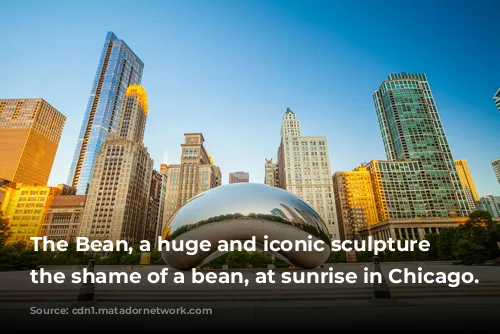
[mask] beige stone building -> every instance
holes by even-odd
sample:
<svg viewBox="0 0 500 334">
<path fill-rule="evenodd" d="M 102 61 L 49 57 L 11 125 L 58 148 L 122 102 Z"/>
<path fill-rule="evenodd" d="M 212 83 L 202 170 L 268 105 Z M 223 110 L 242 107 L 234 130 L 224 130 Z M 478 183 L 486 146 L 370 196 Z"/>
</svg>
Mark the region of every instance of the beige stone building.
<svg viewBox="0 0 500 334">
<path fill-rule="evenodd" d="M 299 122 L 296 117 L 295 113 L 288 109 L 283 116 L 281 131 L 281 144 L 278 151 L 278 183 L 279 187 L 291 192 L 307 201 L 323 219 L 327 225 L 333 239 L 339 239 L 340 236 L 337 224 L 336 213 L 333 191 L 333 185 L 329 159 L 328 147 L 326 137 L 322 137 L 302 136 Z"/>
<path fill-rule="evenodd" d="M 235 183 L 248 183 L 249 181 L 249 173 L 245 172 L 235 172 L 233 173 L 229 173 L 229 182 L 230 184 Z"/>
<path fill-rule="evenodd" d="M 102 146 L 97 156 L 88 193 L 86 204 L 79 236 L 87 237 L 92 240 L 127 240 L 130 244 L 137 243 L 144 238 L 147 222 L 151 178 L 153 167 L 153 161 L 143 143 L 144 133 L 148 109 L 146 92 L 140 85 L 133 85 L 128 87 L 127 91 L 120 109 L 118 126 L 116 133 L 109 134 Z"/>
<path fill-rule="evenodd" d="M 273 159 L 265 159 L 265 184 L 276 187 L 278 187 L 278 167 L 277 163 L 273 163 Z"/>
<path fill-rule="evenodd" d="M 58 195 L 53 198 L 51 205 L 45 210 L 45 214 L 42 226 L 41 235 L 55 241 L 64 240 L 68 242 L 75 242 L 78 234 L 82 219 L 85 205 L 86 197 L 85 195 Z"/>
<path fill-rule="evenodd" d="M 167 185 L 164 210 L 164 214 L 162 230 L 164 229 L 171 216 L 190 199 L 194 196 L 208 190 L 221 185 L 221 172 L 220 167 L 216 166 L 212 158 L 205 148 L 203 144 L 205 140 L 202 133 L 184 133 L 184 142 L 181 146 L 182 150 L 180 164 L 167 165 Z"/>
</svg>

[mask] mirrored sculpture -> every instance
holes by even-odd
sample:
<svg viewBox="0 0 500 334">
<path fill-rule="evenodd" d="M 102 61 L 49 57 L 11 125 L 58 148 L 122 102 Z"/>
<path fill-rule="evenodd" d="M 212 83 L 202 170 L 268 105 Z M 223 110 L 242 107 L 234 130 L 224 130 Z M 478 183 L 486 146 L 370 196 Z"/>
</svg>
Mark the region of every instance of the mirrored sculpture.
<svg viewBox="0 0 500 334">
<path fill-rule="evenodd" d="M 288 251 L 268 252 L 276 257 L 294 266 L 305 269 L 315 268 L 325 263 L 330 254 L 330 240 L 327 226 L 313 208 L 303 200 L 295 195 L 282 189 L 263 184 L 251 183 L 237 183 L 217 187 L 199 194 L 188 201 L 170 218 L 162 235 L 163 239 L 168 241 L 209 240 L 212 246 L 209 251 L 201 251 L 194 255 L 189 255 L 185 252 L 169 251 L 162 250 L 162 257 L 165 263 L 176 269 L 185 270 L 197 267 L 214 259 L 224 253 L 217 250 L 219 240 L 248 240 L 255 236 L 258 248 L 262 249 L 265 236 L 270 240 L 288 241 L 307 240 L 310 235 L 313 241 L 322 240 L 325 248 L 321 251 L 300 251 L 292 250 Z"/>
</svg>

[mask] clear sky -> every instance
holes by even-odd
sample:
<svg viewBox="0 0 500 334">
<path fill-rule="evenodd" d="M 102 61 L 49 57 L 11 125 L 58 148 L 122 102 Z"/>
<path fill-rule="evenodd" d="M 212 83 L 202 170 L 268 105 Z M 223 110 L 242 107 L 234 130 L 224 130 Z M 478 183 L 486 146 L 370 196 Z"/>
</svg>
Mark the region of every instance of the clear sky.
<svg viewBox="0 0 500 334">
<path fill-rule="evenodd" d="M 386 158 L 372 100 L 372 93 L 391 72 L 426 72 L 431 85 L 454 158 L 467 160 L 480 195 L 500 194 L 500 186 L 493 173 L 491 160 L 500 156 L 500 114 L 491 98 L 500 85 L 500 51 L 497 0 L 353 1 L 245 1 L 241 0 L 185 1 L 92 1 L 8 1 L 0 0 L 0 20 L 2 27 L 0 50 L 0 98 L 42 97 L 68 117 L 50 179 L 49 184 L 65 183 L 106 33 L 112 31 L 127 43 L 145 63 L 143 82 L 149 96 L 149 110 L 145 139 L 145 143 L 158 168 L 166 149 L 170 163 L 179 163 L 184 132 L 203 132 L 206 146 L 223 173 L 223 182 L 227 183 L 229 171 L 249 171 L 251 182 L 264 182 L 264 158 L 275 158 L 280 140 L 280 126 L 283 113 L 290 107 L 301 122 L 303 135 L 327 136 L 332 171 L 351 170 L 362 162 Z"/>
</svg>

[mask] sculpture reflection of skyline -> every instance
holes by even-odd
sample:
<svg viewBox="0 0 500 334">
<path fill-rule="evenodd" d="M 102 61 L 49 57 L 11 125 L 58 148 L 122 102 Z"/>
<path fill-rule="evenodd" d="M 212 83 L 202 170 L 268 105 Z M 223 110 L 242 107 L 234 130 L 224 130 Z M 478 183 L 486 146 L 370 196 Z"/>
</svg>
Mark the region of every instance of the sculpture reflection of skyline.
<svg viewBox="0 0 500 334">
<path fill-rule="evenodd" d="M 321 235 L 321 239 L 329 240 L 327 228 L 318 214 L 305 202 L 300 198 L 285 190 L 256 183 L 247 183 L 243 184 L 228 184 L 221 188 L 231 187 L 231 192 L 220 191 L 221 186 L 199 194 L 188 201 L 170 218 L 163 232 L 163 238 L 170 239 L 186 231 L 205 224 L 222 220 L 241 219 L 249 218 L 266 219 L 297 227 L 303 230 L 307 230 L 314 235 Z M 259 188 L 267 188 L 273 188 L 272 192 L 259 191 Z M 196 205 L 196 209 L 191 209 L 192 205 Z M 230 205 L 228 209 L 225 204 Z"/>
<path fill-rule="evenodd" d="M 170 241 L 181 240 L 209 240 L 213 246 L 222 240 L 249 240 L 256 237 L 256 243 L 261 244 L 268 238 L 272 240 L 321 240 L 329 246 L 331 242 L 326 224 L 312 207 L 294 194 L 281 189 L 263 184 L 251 183 L 235 183 L 211 189 L 193 198 L 175 212 L 169 221 L 163 233 L 163 239 Z M 216 247 L 201 253 L 191 255 L 162 251 L 162 257 L 166 263 L 178 269 L 188 269 L 198 265 L 209 259 L 220 255 Z M 311 268 L 321 265 L 328 258 L 330 247 L 319 252 L 313 253 L 309 252 L 281 251 L 277 255 L 284 257 L 296 265 L 303 268 Z"/>
<path fill-rule="evenodd" d="M 188 209 L 195 199 L 196 200 L 211 202 L 215 197 L 219 197 L 218 201 L 231 204 L 231 212 L 237 212 L 243 215 L 247 215 L 253 213 L 257 213 L 270 212 L 268 207 L 281 207 L 282 202 L 275 196 L 271 196 L 256 192 L 255 189 L 261 186 L 267 186 L 262 184 L 254 183 L 246 183 L 247 187 L 241 188 L 239 184 L 228 184 L 223 187 L 235 187 L 230 196 L 224 192 L 220 192 L 218 187 L 209 190 L 199 194 L 186 202 L 182 208 Z M 176 213 L 178 214 L 178 218 L 184 221 L 195 222 L 207 217 L 208 216 L 216 216 L 227 212 L 228 211 L 218 207 L 204 207 L 204 212 L 179 209 Z M 275 188 L 278 192 L 282 193 L 284 197 L 290 200 L 290 204 L 294 207 L 310 206 L 303 201 L 303 200 L 292 194 L 280 188 Z M 320 219 L 317 213 L 312 210 L 308 215 Z M 292 220 L 292 217 L 285 215 L 288 219 Z M 232 201 L 237 197 L 238 201 Z M 171 223 L 175 219 L 170 219 Z"/>
</svg>

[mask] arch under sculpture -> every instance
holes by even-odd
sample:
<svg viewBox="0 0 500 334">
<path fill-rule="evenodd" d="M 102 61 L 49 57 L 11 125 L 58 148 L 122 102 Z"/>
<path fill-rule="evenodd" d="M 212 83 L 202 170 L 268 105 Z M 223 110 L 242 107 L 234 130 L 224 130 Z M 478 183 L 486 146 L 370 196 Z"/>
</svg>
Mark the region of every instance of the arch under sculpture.
<svg viewBox="0 0 500 334">
<path fill-rule="evenodd" d="M 312 236 L 312 241 L 324 240 L 324 251 L 292 251 L 268 252 L 287 263 L 309 270 L 325 263 L 331 251 L 329 234 L 325 223 L 309 204 L 293 194 L 282 189 L 263 184 L 251 183 L 237 183 L 217 187 L 193 197 L 172 216 L 168 222 L 162 236 L 164 240 L 198 240 L 209 240 L 212 246 L 210 250 L 206 252 L 201 251 L 194 255 L 188 255 L 187 252 L 162 251 L 162 258 L 167 265 L 180 270 L 188 270 L 208 262 L 225 253 L 217 251 L 218 241 L 223 240 L 248 240 L 255 236 L 257 245 L 261 250 L 264 240 L 264 236 L 268 235 L 268 240 L 309 240 L 308 236 Z"/>
</svg>

